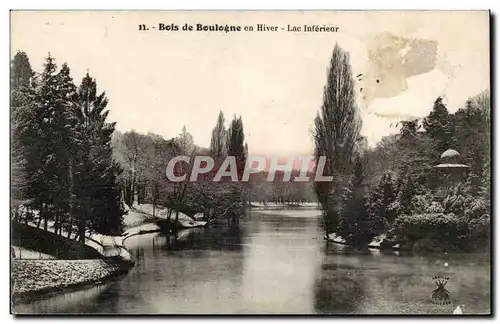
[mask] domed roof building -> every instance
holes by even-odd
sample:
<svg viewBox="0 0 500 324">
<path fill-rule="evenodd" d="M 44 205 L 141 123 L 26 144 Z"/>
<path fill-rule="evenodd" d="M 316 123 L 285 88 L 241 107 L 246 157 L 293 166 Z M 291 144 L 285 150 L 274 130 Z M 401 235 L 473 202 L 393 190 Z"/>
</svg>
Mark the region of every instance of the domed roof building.
<svg viewBox="0 0 500 324">
<path fill-rule="evenodd" d="M 464 169 L 469 168 L 467 165 L 459 163 L 460 161 L 460 155 L 457 151 L 452 149 L 447 150 L 441 154 L 441 163 L 435 166 L 436 168 L 457 169 Z"/>
<path fill-rule="evenodd" d="M 459 183 L 466 178 L 469 166 L 461 163 L 460 155 L 457 151 L 452 149 L 449 149 L 441 154 L 441 163 L 435 166 L 440 172 L 440 173 L 444 175 L 444 180 L 443 178 L 445 188 L 450 188 L 455 186 Z"/>
<path fill-rule="evenodd" d="M 460 156 L 460 155 L 457 151 L 452 149 L 449 149 L 447 150 L 441 154 L 441 159 L 447 158 L 451 158 Z"/>
</svg>

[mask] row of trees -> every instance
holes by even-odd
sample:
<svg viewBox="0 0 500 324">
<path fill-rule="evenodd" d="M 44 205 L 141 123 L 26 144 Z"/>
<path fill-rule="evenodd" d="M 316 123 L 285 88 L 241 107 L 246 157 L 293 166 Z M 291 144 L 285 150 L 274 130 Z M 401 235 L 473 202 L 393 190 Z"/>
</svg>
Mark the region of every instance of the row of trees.
<svg viewBox="0 0 500 324">
<path fill-rule="evenodd" d="M 322 107 L 315 121 L 314 137 L 316 160 L 321 156 L 327 157 L 324 174 L 333 176 L 335 181 L 315 183 L 315 190 L 323 210 L 326 235 L 335 232 L 343 237 L 350 245 L 363 246 L 370 242 L 376 234 L 386 233 L 402 240 L 424 241 L 435 247 L 486 246 L 489 238 L 490 196 L 490 147 L 489 142 L 491 125 L 489 92 L 484 92 L 468 100 L 463 107 L 453 114 L 449 113 L 442 98 L 436 99 L 430 113 L 422 120 L 412 120 L 399 122 L 400 132 L 383 138 L 375 148 L 369 149 L 360 134 L 361 123 L 355 101 L 354 81 L 350 67 L 348 54 L 336 44 L 330 63 Z M 461 162 L 469 166 L 467 175 L 453 187 L 445 186 L 447 174 L 440 173 L 434 166 L 439 163 L 440 154 L 451 147 L 461 153 Z M 421 224 L 435 223 L 436 219 L 443 222 L 442 232 L 456 232 L 456 228 L 462 228 L 460 235 L 450 236 L 454 241 L 443 242 L 447 236 L 442 233 L 431 238 L 427 233 L 414 234 L 418 228 L 429 228 Z"/>
<path fill-rule="evenodd" d="M 12 166 L 12 201 L 15 220 L 36 221 L 46 230 L 52 225 L 56 233 L 66 233 L 82 240 L 87 230 L 108 234 L 116 234 L 122 231 L 123 201 L 132 207 L 134 202 L 165 206 L 176 212 L 176 219 L 180 211 L 191 215 L 200 212 L 204 213 L 206 220 L 213 221 L 220 217 L 236 217 L 245 203 L 248 188 L 240 184 L 218 184 L 210 181 L 170 183 L 165 175 L 167 164 L 174 156 L 185 155 L 192 157 L 189 164 L 177 163 L 177 172 L 190 174 L 194 155 L 210 155 L 217 161 L 216 170 L 227 155 L 236 156 L 238 176 L 242 176 L 248 153 L 248 147 L 244 140 L 243 120 L 235 116 L 227 128 L 222 111 L 213 130 L 210 149 L 196 146 L 192 136 L 184 126 L 178 137 L 167 140 L 156 134 L 143 135 L 131 130 L 123 134 L 115 130 L 115 124 L 106 121 L 108 115 L 106 94 L 97 92 L 96 81 L 87 73 L 78 87 L 74 84 L 67 63 L 58 69 L 53 58 L 49 55 L 46 59 L 43 72 L 39 74 L 33 71 L 26 53 L 18 52 L 12 60 L 11 78 L 12 146 L 11 152 Z"/>
<path fill-rule="evenodd" d="M 132 130 L 123 134 L 116 132 L 113 138 L 114 156 L 124 170 L 119 179 L 124 191 L 125 202 L 132 207 L 135 201 L 139 204 L 149 203 L 153 205 L 153 215 L 158 205 L 169 208 L 169 220 L 175 210 L 175 219 L 173 223 L 177 224 L 178 213 L 182 212 L 191 215 L 202 212 L 206 221 L 214 221 L 219 218 L 234 216 L 243 202 L 245 193 L 244 186 L 237 184 L 219 184 L 211 181 L 227 155 L 236 156 L 239 177 L 241 177 L 246 160 L 248 148 L 244 140 L 243 119 L 234 117 L 226 129 L 224 114 L 220 112 L 212 134 L 210 148 L 195 146 L 193 137 L 184 126 L 178 136 L 167 140 L 159 135 L 151 133 L 144 135 Z M 189 182 L 195 155 L 206 156 L 211 156 L 216 162 L 213 172 L 206 174 L 197 182 Z M 190 156 L 190 163 L 177 162 L 175 173 L 187 175 L 186 181 L 178 182 L 170 182 L 165 175 L 166 168 L 172 158 L 179 155 Z"/>
<path fill-rule="evenodd" d="M 55 232 L 60 234 L 64 229 L 69 237 L 77 228 L 77 236 L 83 241 L 86 229 L 106 234 L 115 234 L 121 231 L 123 210 L 120 203 L 120 191 L 115 178 L 122 171 L 112 157 L 111 138 L 116 124 L 105 121 L 109 112 L 106 108 L 109 101 L 104 92 L 98 94 L 96 81 L 87 73 L 78 87 L 74 83 L 67 63 L 58 69 L 53 57 L 49 54 L 45 61 L 43 72 L 39 74 L 33 71 L 26 53 L 19 51 L 14 57 L 11 63 L 11 84 L 12 148 L 11 152 L 12 168 L 12 198 L 14 217 L 19 220 L 23 209 L 26 221 L 34 215 L 38 214 L 38 226 L 43 222 L 46 231 L 49 221 L 53 221 Z"/>
<path fill-rule="evenodd" d="M 277 169 L 275 173 L 274 181 L 267 181 L 269 173 L 270 172 L 264 171 L 251 175 L 249 181 L 250 190 L 249 195 L 249 201 L 265 203 L 298 204 L 305 202 L 316 202 L 316 197 L 312 182 L 297 182 L 293 180 L 300 175 L 300 170 L 292 169 L 291 172 L 291 181 L 283 181 L 285 172 Z M 315 178 L 313 173 L 308 172 L 307 176 L 311 179 Z"/>
</svg>

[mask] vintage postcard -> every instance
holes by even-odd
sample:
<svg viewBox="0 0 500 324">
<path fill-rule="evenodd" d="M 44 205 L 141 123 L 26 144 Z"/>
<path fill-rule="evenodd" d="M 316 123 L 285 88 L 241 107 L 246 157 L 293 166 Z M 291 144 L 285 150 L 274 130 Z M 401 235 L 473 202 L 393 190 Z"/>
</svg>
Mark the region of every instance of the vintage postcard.
<svg viewBox="0 0 500 324">
<path fill-rule="evenodd" d="M 165 314 L 229 314 L 338 315 L 392 314 L 491 315 L 491 194 L 490 11 L 25 11 L 15 10 L 10 13 L 11 229 L 11 313 L 16 314 Z"/>
</svg>

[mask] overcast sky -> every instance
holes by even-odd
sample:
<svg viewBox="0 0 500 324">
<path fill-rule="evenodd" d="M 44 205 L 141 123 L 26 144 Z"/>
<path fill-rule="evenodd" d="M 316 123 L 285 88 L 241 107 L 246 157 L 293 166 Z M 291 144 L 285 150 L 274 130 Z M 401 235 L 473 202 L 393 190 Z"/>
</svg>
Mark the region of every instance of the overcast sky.
<svg viewBox="0 0 500 324">
<path fill-rule="evenodd" d="M 33 68 L 40 73 L 45 56 L 50 52 L 59 65 L 67 61 L 77 84 L 87 71 L 96 78 L 99 90 L 105 90 L 109 98 L 110 120 L 117 121 L 117 129 L 123 132 L 132 129 L 145 133 L 150 131 L 171 139 L 185 125 L 198 145 L 209 146 L 211 132 L 220 109 L 229 117 L 242 115 L 250 153 L 277 156 L 289 156 L 312 153 L 310 132 L 316 112 L 321 105 L 328 61 L 336 41 L 350 56 L 354 75 L 363 74 L 356 86 L 363 122 L 363 133 L 373 145 L 382 137 L 398 130 L 390 125 L 405 115 L 420 117 L 427 114 L 437 96 L 445 95 L 450 112 L 460 108 L 467 98 L 489 88 L 489 24 L 487 12 L 360 12 L 238 12 L 53 12 L 13 12 L 11 18 L 11 53 L 21 50 L 27 52 Z M 437 43 L 437 58 L 433 70 L 400 79 L 389 59 L 389 66 L 381 66 L 370 59 L 369 50 L 375 36 L 384 32 L 401 39 L 423 39 Z M 295 25 L 314 24 L 340 27 L 338 33 L 243 32 L 229 33 L 138 31 L 138 24 L 156 25 L 161 22 L 182 25 L 186 23 L 254 25 L 259 23 L 286 28 L 288 24 Z M 393 83 L 405 84 L 391 96 L 377 96 L 378 87 L 394 88 Z M 393 43 L 406 48 L 393 49 L 403 60 L 409 46 Z M 370 94 L 370 98 L 363 100 L 362 94 Z M 425 58 L 428 54 L 421 52 L 420 57 Z"/>
</svg>

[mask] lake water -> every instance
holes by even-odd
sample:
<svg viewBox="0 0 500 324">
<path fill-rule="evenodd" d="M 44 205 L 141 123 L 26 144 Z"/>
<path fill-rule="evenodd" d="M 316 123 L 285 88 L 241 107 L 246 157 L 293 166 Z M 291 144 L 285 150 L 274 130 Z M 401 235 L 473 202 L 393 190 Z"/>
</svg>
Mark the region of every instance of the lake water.
<svg viewBox="0 0 500 324">
<path fill-rule="evenodd" d="M 141 314 L 369 314 L 407 313 L 411 314 L 436 313 L 451 314 L 457 305 L 463 305 L 464 313 L 488 313 L 490 309 L 490 259 L 488 254 L 465 254 L 418 256 L 408 254 L 382 253 L 378 251 L 353 251 L 337 244 L 326 244 L 320 222 L 319 211 L 313 209 L 291 210 L 252 210 L 242 219 L 238 229 L 221 228 L 201 229 L 185 233 L 180 243 L 167 242 L 166 238 L 158 234 L 149 234 L 130 238 L 125 243 L 136 259 L 136 266 L 126 275 L 96 286 L 15 305 L 14 311 L 18 313 Z M 432 291 L 437 287 L 431 278 L 440 275 L 451 277 L 447 285 L 452 303 L 448 305 L 436 305 L 431 302 Z"/>
</svg>

